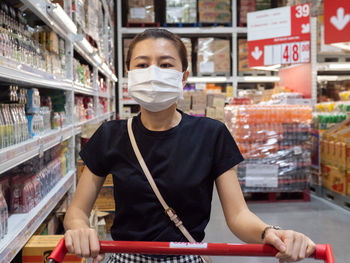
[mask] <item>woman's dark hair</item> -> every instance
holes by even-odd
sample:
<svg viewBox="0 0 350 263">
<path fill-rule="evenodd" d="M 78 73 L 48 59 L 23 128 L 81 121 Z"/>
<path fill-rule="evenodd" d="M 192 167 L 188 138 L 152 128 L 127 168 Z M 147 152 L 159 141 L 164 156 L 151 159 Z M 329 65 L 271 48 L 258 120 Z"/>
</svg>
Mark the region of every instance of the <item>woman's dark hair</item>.
<svg viewBox="0 0 350 263">
<path fill-rule="evenodd" d="M 130 44 L 126 59 L 126 66 L 127 70 L 130 70 L 130 62 L 133 50 L 137 43 L 144 40 L 152 38 L 154 39 L 163 38 L 172 41 L 174 45 L 177 49 L 182 63 L 182 70 L 183 72 L 187 70 L 188 66 L 187 51 L 185 45 L 177 35 L 172 33 L 167 30 L 163 29 L 155 29 L 151 28 L 153 29 L 148 29 L 141 33 L 136 35 Z"/>
</svg>

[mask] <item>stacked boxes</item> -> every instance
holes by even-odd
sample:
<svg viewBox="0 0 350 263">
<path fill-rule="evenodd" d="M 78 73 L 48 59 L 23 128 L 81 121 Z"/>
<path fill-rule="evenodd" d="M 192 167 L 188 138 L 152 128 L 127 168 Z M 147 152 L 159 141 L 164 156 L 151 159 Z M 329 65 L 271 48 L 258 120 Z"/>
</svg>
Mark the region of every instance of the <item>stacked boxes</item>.
<svg viewBox="0 0 350 263">
<path fill-rule="evenodd" d="M 240 0 L 239 5 L 239 26 L 243 26 L 243 27 L 247 26 L 247 15 L 249 12 L 253 12 L 256 11 L 256 1 L 254 0 Z"/>
<path fill-rule="evenodd" d="M 187 51 L 188 67 L 189 72 L 191 73 L 192 71 L 192 43 L 190 38 L 181 38 L 181 39 L 185 46 Z"/>
<path fill-rule="evenodd" d="M 220 74 L 229 75 L 231 71 L 230 66 L 230 62 L 231 58 L 230 53 L 230 42 L 229 40 L 213 38 L 198 38 L 198 49 L 197 68 L 197 72 L 200 76 L 200 74 Z"/>
<path fill-rule="evenodd" d="M 196 91 L 191 94 L 192 103 L 191 110 L 191 115 L 196 116 L 205 116 L 205 112 L 207 104 L 207 96 L 205 92 L 206 91 L 202 91 L 198 90 L 200 91 Z"/>
<path fill-rule="evenodd" d="M 22 250 L 22 263 L 38 263 L 47 262 L 48 258 L 53 250 L 57 245 L 60 240 L 65 237 L 62 235 L 33 235 L 29 240 Z M 78 258 L 77 256 L 69 254 L 65 257 L 64 263 L 78 263 L 87 262 L 87 260 L 83 258 Z"/>
<path fill-rule="evenodd" d="M 199 0 L 198 2 L 199 18 L 199 22 L 206 23 L 231 23 L 231 5 L 229 0 L 214 0 L 210 1 L 206 0 Z"/>
<path fill-rule="evenodd" d="M 167 0 L 166 3 L 166 23 L 196 23 L 197 21 L 197 1 L 195 0 Z"/>
<path fill-rule="evenodd" d="M 124 51 L 123 53 L 124 57 L 124 61 L 123 59 L 124 63 L 125 71 L 127 70 L 126 67 L 126 61 L 127 55 L 129 48 L 130 45 L 132 40 L 131 38 L 124 38 L 123 41 L 123 45 Z"/>
<path fill-rule="evenodd" d="M 238 42 L 238 71 L 241 72 L 248 71 L 250 70 L 248 60 L 249 54 L 248 47 L 248 43 L 247 39 L 239 39 Z"/>
<path fill-rule="evenodd" d="M 129 6 L 128 13 L 128 23 L 154 23 L 155 21 L 154 1 L 152 0 L 129 0 L 128 3 L 128 8 Z"/>
<path fill-rule="evenodd" d="M 334 126 L 328 130 L 323 133 L 320 145 L 321 170 L 322 176 L 322 185 L 326 188 L 335 192 L 342 194 L 346 194 L 350 195 L 350 190 L 348 186 L 350 178 L 349 179 L 350 171 L 350 128 L 349 130 L 350 121 L 347 120 L 343 122 Z"/>
<path fill-rule="evenodd" d="M 216 119 L 222 121 L 224 120 L 224 111 L 226 96 L 223 94 L 208 94 L 207 97 L 207 103 L 206 116 L 210 118 Z"/>
<path fill-rule="evenodd" d="M 310 173 L 311 160 L 310 149 L 308 143 L 310 139 L 310 125 L 312 117 L 312 110 L 311 106 L 288 105 L 247 105 L 233 106 L 225 106 L 225 122 L 228 128 L 235 139 L 239 148 L 245 159 L 245 161 L 238 165 L 237 172 L 243 191 L 248 192 L 280 192 L 301 191 L 308 188 L 308 177 Z"/>
</svg>

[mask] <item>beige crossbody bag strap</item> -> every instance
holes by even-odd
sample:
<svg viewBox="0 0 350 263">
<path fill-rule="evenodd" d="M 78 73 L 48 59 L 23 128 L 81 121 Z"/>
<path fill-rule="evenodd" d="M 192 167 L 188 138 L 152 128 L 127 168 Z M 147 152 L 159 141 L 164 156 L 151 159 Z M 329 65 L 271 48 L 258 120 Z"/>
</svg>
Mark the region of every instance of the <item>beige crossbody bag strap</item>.
<svg viewBox="0 0 350 263">
<path fill-rule="evenodd" d="M 150 185 L 159 201 L 163 207 L 165 211 L 165 212 L 183 234 L 189 242 L 193 243 L 197 242 L 196 241 L 191 235 L 185 227 L 182 222 L 173 209 L 169 207 L 163 198 L 144 160 L 140 152 L 135 139 L 132 129 L 132 118 L 129 118 L 127 123 L 127 127 L 129 136 L 133 149 L 141 167 Z M 212 262 L 209 256 L 201 256 L 204 261 L 205 262 L 210 263 Z"/>
</svg>

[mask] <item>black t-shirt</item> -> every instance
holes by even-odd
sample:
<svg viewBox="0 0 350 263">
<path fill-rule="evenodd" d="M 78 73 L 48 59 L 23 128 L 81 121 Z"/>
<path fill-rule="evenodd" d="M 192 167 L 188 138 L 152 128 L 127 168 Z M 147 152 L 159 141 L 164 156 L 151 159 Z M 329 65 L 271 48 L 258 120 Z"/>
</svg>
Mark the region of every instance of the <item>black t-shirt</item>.
<svg viewBox="0 0 350 263">
<path fill-rule="evenodd" d="M 225 125 L 218 121 L 202 117 L 193 117 L 181 112 L 183 120 L 175 127 L 166 131 L 150 131 L 143 126 L 139 115 L 133 119 L 132 128 L 140 151 L 164 199 L 176 212 L 193 237 L 199 242 L 204 239 L 204 230 L 209 220 L 210 214 L 214 180 L 219 176 L 241 162 L 243 158 L 234 140 Z M 127 122 L 123 120 L 105 122 L 101 125 L 80 153 L 83 160 L 90 170 L 98 176 L 104 177 L 109 173 L 113 174 L 116 213 L 111 233 L 114 240 L 148 241 L 172 241 L 183 242 L 187 240 L 165 213 L 144 175 L 132 148 L 127 131 Z"/>
</svg>

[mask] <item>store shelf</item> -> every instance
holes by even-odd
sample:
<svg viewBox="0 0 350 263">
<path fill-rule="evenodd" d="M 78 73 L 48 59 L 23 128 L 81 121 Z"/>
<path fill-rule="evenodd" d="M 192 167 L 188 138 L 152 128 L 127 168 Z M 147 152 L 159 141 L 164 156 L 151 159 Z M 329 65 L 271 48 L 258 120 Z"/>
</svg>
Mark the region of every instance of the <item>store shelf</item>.
<svg viewBox="0 0 350 263">
<path fill-rule="evenodd" d="M 0 262 L 10 262 L 22 248 L 29 239 L 58 203 L 71 187 L 74 183 L 74 177 L 75 171 L 71 171 L 65 176 L 64 176 L 39 204 L 28 213 L 10 215 L 8 223 L 8 234 L 1 240 L 0 247 Z"/>
<path fill-rule="evenodd" d="M 112 112 L 99 116 L 98 116 L 88 120 L 82 121 L 76 124 L 75 127 L 74 134 L 76 135 L 80 133 L 81 133 L 81 127 L 84 125 L 92 123 L 97 123 L 101 122 L 105 120 L 107 120 L 112 117 L 114 113 Z"/>
<path fill-rule="evenodd" d="M 106 92 L 99 91 L 97 92 L 99 97 L 110 99 L 112 96 Z"/>
<path fill-rule="evenodd" d="M 97 91 L 92 88 L 92 87 L 82 84 L 76 82 L 72 85 L 74 86 L 74 91 L 75 93 L 79 93 L 92 96 L 96 95 Z"/>
<path fill-rule="evenodd" d="M 131 99 L 129 100 L 125 100 L 121 101 L 123 102 L 123 105 L 137 105 L 139 104 L 135 101 Z"/>
<path fill-rule="evenodd" d="M 348 62 L 335 62 L 331 63 L 318 63 L 317 66 L 317 71 L 329 71 L 333 72 L 346 71 L 350 71 L 350 63 Z"/>
<path fill-rule="evenodd" d="M 54 89 L 71 90 L 72 88 L 72 81 L 65 79 L 61 79 L 53 76 L 53 75 L 37 70 L 31 68 L 8 60 L 4 58 L 1 58 L 2 62 L 4 62 L 0 66 L 0 78 L 6 81 L 17 82 L 23 83 L 29 85 L 34 85 L 38 86 L 54 88 Z M 3 65 L 12 66 L 10 68 Z"/>
<path fill-rule="evenodd" d="M 37 16 L 47 25 L 50 27 L 57 33 L 66 39 L 70 39 L 70 40 L 74 39 L 74 34 L 73 34 L 67 32 L 62 24 L 60 24 L 51 17 L 47 10 L 47 7 L 51 4 L 49 0 L 21 0 L 22 3 L 27 7 Z"/>
<path fill-rule="evenodd" d="M 318 83 L 319 82 L 326 81 L 341 81 L 350 80 L 350 75 L 344 76 L 346 75 L 321 75 L 317 76 L 317 78 Z"/>
<path fill-rule="evenodd" d="M 68 139 L 73 136 L 73 127 L 71 124 L 70 126 L 60 129 L 55 130 L 44 135 L 35 137 L 35 138 L 28 140 L 19 144 L 14 145 L 0 150 L 0 174 L 5 172 L 26 161 L 34 157 L 55 146 L 63 141 Z"/>
<path fill-rule="evenodd" d="M 347 196 L 330 190 L 325 188 L 322 189 L 322 194 L 323 198 L 349 211 L 350 211 L 350 196 Z"/>
<path fill-rule="evenodd" d="M 272 83 L 277 82 L 281 79 L 277 76 L 243 76 L 241 77 L 237 77 L 237 81 L 240 83 Z"/>
<path fill-rule="evenodd" d="M 234 33 L 236 29 L 232 27 L 166 27 L 165 29 L 169 30 L 171 32 L 176 34 L 187 35 L 205 35 L 209 34 L 211 35 L 226 34 L 230 34 Z M 146 30 L 148 28 L 140 27 L 141 28 L 135 27 L 126 28 L 128 27 L 122 27 L 121 29 L 121 33 L 123 34 L 134 35 L 142 32 Z"/>
<path fill-rule="evenodd" d="M 210 76 L 206 77 L 188 77 L 188 78 L 187 82 L 190 83 L 231 83 L 233 82 L 233 78 L 231 77 L 219 76 L 215 76 L 211 77 Z"/>
</svg>

